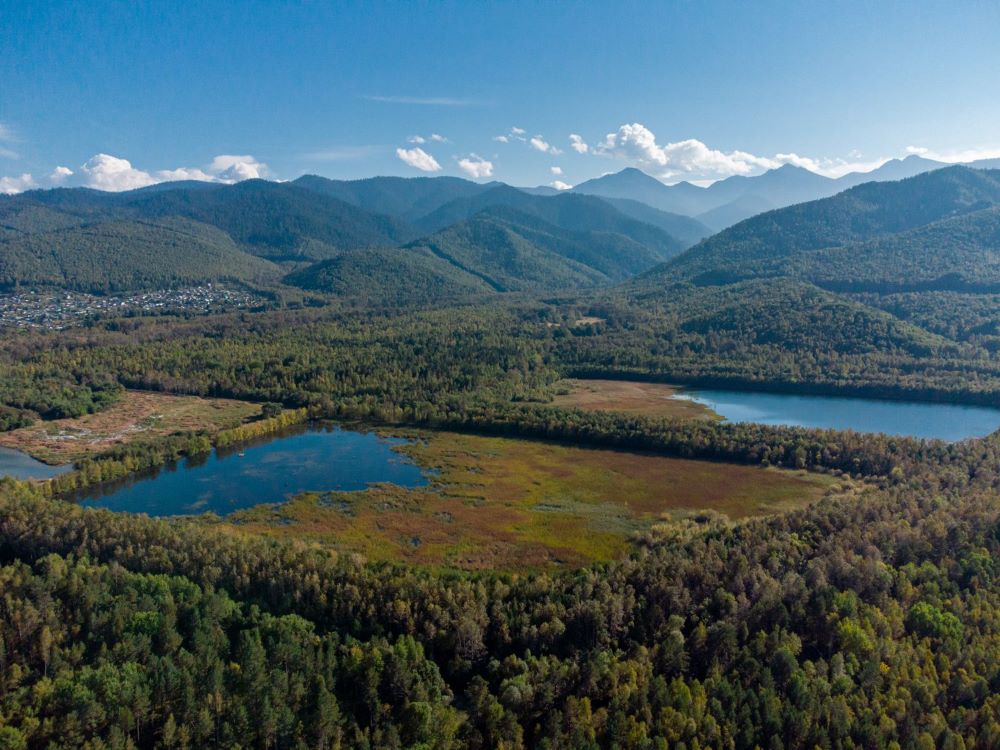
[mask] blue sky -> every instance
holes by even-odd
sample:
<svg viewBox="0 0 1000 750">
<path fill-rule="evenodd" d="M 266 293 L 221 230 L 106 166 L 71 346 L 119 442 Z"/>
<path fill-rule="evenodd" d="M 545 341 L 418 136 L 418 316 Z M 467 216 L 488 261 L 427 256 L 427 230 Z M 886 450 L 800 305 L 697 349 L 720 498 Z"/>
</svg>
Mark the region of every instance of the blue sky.
<svg viewBox="0 0 1000 750">
<path fill-rule="evenodd" d="M 951 160 L 1000 155 L 1000 5 L 995 3 L 709 2 L 643 3 L 372 3 L 32 2 L 0 0 L 0 190 L 78 183 L 113 189 L 184 176 L 230 180 L 256 175 L 288 180 L 306 172 L 347 179 L 377 174 L 469 176 L 526 185 L 576 182 L 633 164 L 670 182 L 749 174 L 791 161 L 832 175 L 918 150 Z"/>
</svg>

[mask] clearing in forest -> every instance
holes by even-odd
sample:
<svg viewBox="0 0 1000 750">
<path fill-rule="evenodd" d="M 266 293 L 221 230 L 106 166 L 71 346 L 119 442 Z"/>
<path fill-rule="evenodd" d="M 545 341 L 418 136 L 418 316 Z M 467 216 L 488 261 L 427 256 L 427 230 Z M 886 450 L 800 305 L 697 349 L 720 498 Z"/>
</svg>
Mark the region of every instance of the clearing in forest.
<svg viewBox="0 0 1000 750">
<path fill-rule="evenodd" d="M 706 405 L 689 400 L 675 397 L 679 390 L 676 386 L 660 383 L 591 379 L 568 379 L 559 384 L 564 392 L 554 398 L 553 405 L 592 411 L 613 411 L 655 417 L 694 419 L 722 419 Z"/>
<path fill-rule="evenodd" d="M 400 448 L 423 466 L 438 470 L 429 487 L 409 489 L 379 484 L 365 491 L 342 493 L 306 493 L 284 504 L 259 506 L 225 518 L 245 530 L 324 544 L 376 560 L 403 560 L 412 563 L 463 568 L 513 570 L 550 566 L 575 565 L 621 557 L 630 548 L 630 537 L 667 520 L 677 520 L 709 509 L 735 519 L 784 511 L 843 490 L 840 480 L 829 476 L 609 450 L 574 447 L 539 441 L 407 430 L 414 443 Z"/>
<path fill-rule="evenodd" d="M 51 464 L 69 463 L 136 439 L 155 437 L 181 432 L 205 430 L 211 433 L 237 426 L 260 413 L 261 405 L 229 399 L 206 398 L 127 390 L 119 401 L 104 411 L 79 417 L 40 422 L 30 426 L 0 434 L 0 445 L 25 452 L 42 461 Z"/>
</svg>

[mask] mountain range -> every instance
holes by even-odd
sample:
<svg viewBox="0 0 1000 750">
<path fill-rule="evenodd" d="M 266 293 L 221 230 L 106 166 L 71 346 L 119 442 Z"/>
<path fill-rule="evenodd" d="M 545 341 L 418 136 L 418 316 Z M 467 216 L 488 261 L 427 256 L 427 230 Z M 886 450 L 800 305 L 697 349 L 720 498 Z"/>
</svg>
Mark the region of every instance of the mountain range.
<svg viewBox="0 0 1000 750">
<path fill-rule="evenodd" d="M 308 175 L 289 183 L 250 180 L 232 185 L 177 181 L 117 194 L 79 188 L 36 191 L 0 198 L 0 287 L 41 285 L 103 293 L 213 281 L 232 281 L 266 286 L 285 285 L 376 302 L 402 304 L 494 292 L 547 292 L 610 286 L 639 276 L 639 283 L 714 285 L 770 278 L 792 278 L 831 290 L 870 291 L 897 289 L 992 289 L 1000 280 L 994 271 L 999 194 L 994 171 L 961 167 L 933 169 L 938 163 L 912 156 L 869 173 L 832 180 L 789 165 L 755 177 L 734 177 L 704 188 L 685 183 L 670 187 L 633 168 L 561 192 L 529 191 L 494 182 L 482 184 L 455 178 L 374 178 L 344 182 Z M 744 211 L 755 215 L 714 234 L 701 220 L 683 214 L 717 204 L 698 215 L 715 223 L 734 222 Z M 913 178 L 848 185 L 865 177 L 887 178 L 913 173 Z M 832 192 L 836 195 L 799 202 L 799 197 Z"/>
<path fill-rule="evenodd" d="M 830 288 L 850 288 L 858 291 L 956 289 L 1000 284 L 1000 170 L 983 170 L 954 166 L 894 182 L 865 183 L 829 198 L 798 204 L 748 219 L 707 239 L 676 258 L 644 274 L 641 283 L 687 281 L 702 286 L 735 283 L 752 279 L 783 277 L 800 278 Z"/>
<path fill-rule="evenodd" d="M 694 218 L 717 232 L 746 218 L 774 209 L 831 196 L 862 183 L 895 181 L 951 165 L 912 154 L 904 159 L 894 159 L 869 172 L 853 172 L 838 178 L 830 178 L 800 167 L 788 164 L 756 176 L 732 176 L 703 188 L 685 181 L 669 186 L 637 169 L 629 168 L 581 183 L 573 188 L 574 192 L 614 199 L 628 199 L 641 202 L 663 211 Z M 981 169 L 1000 167 L 1000 159 L 973 162 L 964 166 Z"/>
<path fill-rule="evenodd" d="M 483 185 L 453 178 L 420 179 L 378 178 L 347 183 L 310 176 L 288 183 L 250 180 L 229 186 L 192 182 L 169 183 L 118 194 L 78 188 L 36 191 L 0 198 L 0 287 L 44 285 L 102 293 L 218 280 L 273 285 L 282 281 L 312 289 L 389 299 L 434 298 L 445 292 L 545 290 L 598 285 L 617 282 L 675 256 L 709 232 L 694 221 L 623 201 L 621 210 L 607 200 L 585 195 L 536 196 L 499 183 Z M 384 261 L 372 284 L 384 284 L 386 290 L 364 290 L 354 282 L 376 269 L 375 257 Z"/>
</svg>

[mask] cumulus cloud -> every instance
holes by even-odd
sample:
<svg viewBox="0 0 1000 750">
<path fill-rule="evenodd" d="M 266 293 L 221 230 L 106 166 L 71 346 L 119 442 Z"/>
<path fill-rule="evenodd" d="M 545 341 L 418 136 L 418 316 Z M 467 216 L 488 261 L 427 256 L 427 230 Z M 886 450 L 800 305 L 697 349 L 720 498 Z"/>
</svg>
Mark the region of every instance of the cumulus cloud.
<svg viewBox="0 0 1000 750">
<path fill-rule="evenodd" d="M 94 156 L 81 166 L 81 171 L 84 176 L 86 186 L 105 191 L 117 192 L 139 188 L 151 185 L 157 182 L 148 172 L 136 169 L 132 165 L 130 161 L 107 154 L 101 153 Z"/>
<path fill-rule="evenodd" d="M 441 143 L 445 143 L 449 142 L 448 138 L 436 133 L 432 133 L 430 137 L 431 140 L 437 142 Z"/>
<path fill-rule="evenodd" d="M 888 159 L 878 159 L 867 161 L 804 157 L 794 153 L 780 153 L 771 157 L 757 155 L 740 150 L 726 151 L 711 148 L 696 138 L 660 144 L 651 130 L 639 123 L 623 124 L 617 132 L 609 133 L 604 140 L 592 149 L 593 153 L 621 158 L 634 164 L 665 180 L 686 180 L 702 183 L 737 175 L 753 175 L 788 164 L 803 168 L 830 177 L 838 177 L 850 172 L 871 170 L 883 164 Z"/>
<path fill-rule="evenodd" d="M 579 134 L 570 134 L 569 139 L 573 150 L 580 154 L 586 154 L 589 150 L 589 146 Z"/>
<path fill-rule="evenodd" d="M 265 178 L 269 173 L 267 165 L 258 161 L 252 155 L 219 155 L 214 158 L 208 170 L 218 181 L 232 183 L 248 179 Z"/>
<path fill-rule="evenodd" d="M 410 149 L 397 148 L 396 153 L 398 158 L 408 165 L 422 171 L 429 172 L 439 171 L 442 168 L 435 158 L 417 146 L 416 148 Z"/>
<path fill-rule="evenodd" d="M 152 173 L 135 168 L 129 160 L 102 153 L 96 155 L 81 166 L 79 178 L 86 187 L 115 192 L 135 189 L 163 182 L 183 180 L 193 180 L 231 184 L 247 179 L 264 178 L 269 174 L 268 166 L 250 155 L 217 155 L 205 169 L 189 167 L 161 170 Z M 51 178 L 54 182 L 62 181 L 74 174 L 66 167 L 59 167 Z"/>
<path fill-rule="evenodd" d="M 474 179 L 480 179 L 492 176 L 494 167 L 493 163 L 475 154 L 472 154 L 468 157 L 463 158 L 458 161 L 458 165 L 461 170 Z"/>
<path fill-rule="evenodd" d="M 420 145 L 426 143 L 426 139 L 419 135 L 408 136 L 407 141 L 408 143 Z"/>
<path fill-rule="evenodd" d="M 558 155 L 562 153 L 562 151 L 545 141 L 542 135 L 537 135 L 529 139 L 529 145 L 534 149 L 541 152 L 554 155 Z"/>
<path fill-rule="evenodd" d="M 10 195 L 19 193 L 37 186 L 31 174 L 25 173 L 17 177 L 4 177 L 0 178 L 0 194 Z"/>
<path fill-rule="evenodd" d="M 560 191 L 571 189 L 573 186 L 567 183 L 560 180 L 556 180 L 552 182 L 551 181 L 550 186 Z"/>
<path fill-rule="evenodd" d="M 560 166 L 559 168 L 558 166 L 554 166 L 550 168 L 550 172 L 555 176 L 560 176 L 564 173 Z"/>
<path fill-rule="evenodd" d="M 522 136 L 526 134 L 526 132 L 524 129 L 517 127 L 512 127 L 511 129 L 511 133 L 515 135 L 519 135 Z"/>
<path fill-rule="evenodd" d="M 215 176 L 209 174 L 198 168 L 185 168 L 184 167 L 171 170 L 160 170 L 155 173 L 158 182 L 164 182 L 189 180 L 212 182 L 221 180 L 216 180 Z"/>
<path fill-rule="evenodd" d="M 51 183 L 56 185 L 64 183 L 68 178 L 73 176 L 74 172 L 66 166 L 57 166 L 49 176 L 49 180 Z"/>
<path fill-rule="evenodd" d="M 661 178 L 688 177 L 707 179 L 717 179 L 735 175 L 745 175 L 778 166 L 774 161 L 741 151 L 725 152 L 710 148 L 700 140 L 690 139 L 660 145 L 653 132 L 640 123 L 623 124 L 617 132 L 608 134 L 603 142 L 596 147 L 597 153 L 619 157 L 655 171 Z"/>
<path fill-rule="evenodd" d="M 498 136 L 494 136 L 493 139 L 494 141 L 502 143 L 509 143 L 511 138 L 507 135 L 500 135 Z"/>
</svg>

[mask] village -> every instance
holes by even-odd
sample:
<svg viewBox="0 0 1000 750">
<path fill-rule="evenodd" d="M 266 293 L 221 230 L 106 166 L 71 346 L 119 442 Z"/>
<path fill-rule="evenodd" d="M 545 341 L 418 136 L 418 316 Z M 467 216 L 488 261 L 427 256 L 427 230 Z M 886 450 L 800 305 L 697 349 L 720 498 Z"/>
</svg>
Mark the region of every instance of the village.
<svg viewBox="0 0 1000 750">
<path fill-rule="evenodd" d="M 99 296 L 77 292 L 33 289 L 0 294 L 0 326 L 59 330 L 93 320 L 102 318 L 184 312 L 197 314 L 234 309 L 252 309 L 266 304 L 266 297 L 244 290 L 213 284 L 206 284 L 200 286 L 160 290 L 122 295 Z"/>
</svg>

